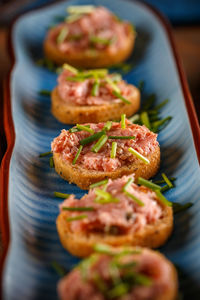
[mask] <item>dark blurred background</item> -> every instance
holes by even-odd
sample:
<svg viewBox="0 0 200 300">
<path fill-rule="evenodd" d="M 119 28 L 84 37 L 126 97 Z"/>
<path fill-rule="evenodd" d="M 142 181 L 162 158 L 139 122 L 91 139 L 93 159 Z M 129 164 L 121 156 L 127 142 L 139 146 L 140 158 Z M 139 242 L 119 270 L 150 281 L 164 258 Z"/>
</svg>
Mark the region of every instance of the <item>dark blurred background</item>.
<svg viewBox="0 0 200 300">
<path fill-rule="evenodd" d="M 200 120 L 200 0 L 147 0 L 143 2 L 151 4 L 161 11 L 169 20 L 172 25 L 172 30 L 179 55 L 182 61 L 192 95 L 199 120 Z M 59 2 L 54 0 L 0 0 L 0 161 L 6 149 L 6 141 L 3 129 L 3 81 L 10 68 L 10 61 L 7 48 L 7 43 L 9 27 L 13 18 L 25 12 L 48 3 Z M 111 2 L 116 0 L 107 0 Z"/>
</svg>

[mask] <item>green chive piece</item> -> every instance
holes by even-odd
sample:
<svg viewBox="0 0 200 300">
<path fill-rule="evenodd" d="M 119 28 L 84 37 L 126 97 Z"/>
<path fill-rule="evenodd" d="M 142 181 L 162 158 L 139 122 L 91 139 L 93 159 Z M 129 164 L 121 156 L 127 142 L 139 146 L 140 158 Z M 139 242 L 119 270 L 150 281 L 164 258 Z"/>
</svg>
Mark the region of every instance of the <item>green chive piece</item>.
<svg viewBox="0 0 200 300">
<path fill-rule="evenodd" d="M 104 134 L 104 136 L 103 134 L 94 146 L 93 146 L 91 150 L 96 153 L 102 148 L 107 141 L 108 140 L 108 136 Z"/>
<path fill-rule="evenodd" d="M 120 92 L 121 92 L 119 87 L 114 83 L 110 77 L 106 77 L 105 80 L 112 88 L 114 92 L 116 92 L 120 94 Z"/>
<path fill-rule="evenodd" d="M 50 96 L 51 95 L 51 91 L 47 90 L 43 90 L 45 89 L 39 91 L 39 95 L 46 96 Z"/>
<path fill-rule="evenodd" d="M 91 13 L 95 10 L 95 6 L 91 5 L 72 5 L 67 7 L 67 12 L 70 14 L 86 14 Z"/>
<path fill-rule="evenodd" d="M 106 133 L 105 132 L 104 130 L 101 131 L 96 133 L 84 139 L 80 140 L 80 144 L 83 145 L 85 145 L 97 140 Z"/>
<path fill-rule="evenodd" d="M 139 121 L 140 119 L 140 115 L 138 114 L 133 115 L 130 119 L 129 117 L 129 120 L 130 122 L 134 123 Z"/>
<path fill-rule="evenodd" d="M 165 183 L 165 180 L 163 179 L 159 180 L 154 181 L 155 184 L 160 184 Z M 177 179 L 174 177 L 170 177 L 169 179 L 170 181 L 174 181 Z"/>
<path fill-rule="evenodd" d="M 152 285 L 152 280 L 148 277 L 142 274 L 136 273 L 138 274 L 134 274 L 134 279 L 135 283 L 143 286 L 148 286 Z"/>
<path fill-rule="evenodd" d="M 137 151 L 135 150 L 131 147 L 127 149 L 129 150 L 128 151 L 132 154 L 135 155 L 135 156 L 146 164 L 149 164 L 150 162 L 147 158 L 142 155 Z"/>
<path fill-rule="evenodd" d="M 82 17 L 82 14 L 73 14 L 71 15 L 70 15 L 65 18 L 65 22 L 70 23 L 74 22 L 78 20 Z"/>
<path fill-rule="evenodd" d="M 110 157 L 114 159 L 116 157 L 117 143 L 118 142 L 112 142 L 112 147 L 110 155 Z"/>
<path fill-rule="evenodd" d="M 123 114 L 121 116 L 121 128 L 124 129 L 126 128 L 126 124 L 125 119 L 126 121 L 126 116 L 127 115 Z"/>
<path fill-rule="evenodd" d="M 77 73 L 78 75 L 78 70 L 70 65 L 66 63 L 63 65 L 63 69 L 67 70 L 76 75 Z"/>
<path fill-rule="evenodd" d="M 80 269 L 82 278 L 84 279 L 82 280 L 87 280 L 88 277 L 90 272 L 89 271 L 90 269 L 98 259 L 99 257 L 99 255 L 95 253 L 96 254 L 92 254 L 90 257 L 86 258 L 79 263 L 78 266 Z"/>
<path fill-rule="evenodd" d="M 131 102 L 121 95 L 120 92 L 118 92 L 114 90 L 113 92 L 113 96 L 114 95 L 125 103 L 127 104 L 131 104 Z"/>
<path fill-rule="evenodd" d="M 130 193 L 126 191 L 124 192 L 125 194 L 126 195 L 136 202 L 139 206 L 144 206 L 144 203 L 139 199 Z"/>
<path fill-rule="evenodd" d="M 131 185 L 133 182 L 133 178 L 129 178 L 127 182 L 126 183 L 123 188 L 123 192 L 126 192 L 129 186 L 131 186 Z"/>
<path fill-rule="evenodd" d="M 76 126 L 79 130 L 84 131 L 86 131 L 92 134 L 94 134 L 94 130 L 87 126 L 82 125 L 78 124 Z"/>
<path fill-rule="evenodd" d="M 164 204 L 168 206 L 172 206 L 172 202 L 168 201 L 160 191 L 160 188 L 159 190 L 155 190 L 155 192 L 160 201 Z"/>
<path fill-rule="evenodd" d="M 57 44 L 59 44 L 63 43 L 67 36 L 69 32 L 67 28 L 65 26 L 64 29 L 63 27 L 57 37 Z"/>
<path fill-rule="evenodd" d="M 169 123 L 168 122 L 173 118 L 170 116 L 167 117 L 161 120 L 156 121 L 152 123 L 152 127 L 154 132 L 158 132 L 156 131 L 160 128 L 158 127 L 165 126 Z"/>
<path fill-rule="evenodd" d="M 83 148 L 83 147 L 81 144 L 77 152 L 75 157 L 72 162 L 73 165 L 75 165 L 78 158 Z"/>
<path fill-rule="evenodd" d="M 61 277 L 65 276 L 67 272 L 64 267 L 63 267 L 55 261 L 54 260 L 51 264 L 53 268 L 60 277 Z"/>
<path fill-rule="evenodd" d="M 155 102 L 156 98 L 155 94 L 151 94 L 147 99 L 144 104 L 143 106 L 143 110 L 146 111 L 150 109 Z"/>
<path fill-rule="evenodd" d="M 145 179 L 141 177 L 139 177 L 138 180 L 138 184 L 142 185 L 148 188 L 149 188 L 154 191 L 156 190 L 160 190 L 161 188 L 160 186 L 154 183 L 152 183 L 152 182 Z"/>
<path fill-rule="evenodd" d="M 173 188 L 173 185 L 169 178 L 167 177 L 165 173 L 162 173 L 161 176 L 162 176 L 166 183 L 169 187 L 169 188 Z"/>
<path fill-rule="evenodd" d="M 110 291 L 109 289 L 108 295 L 109 299 L 119 298 L 120 297 L 128 293 L 129 289 L 129 284 L 121 282 L 121 283 L 117 285 L 113 288 Z"/>
<path fill-rule="evenodd" d="M 92 87 L 91 94 L 93 96 L 98 96 L 100 83 L 98 79 L 96 80 L 95 81 Z"/>
<path fill-rule="evenodd" d="M 49 162 L 50 168 L 54 168 L 54 165 L 53 156 L 49 158 Z"/>
<path fill-rule="evenodd" d="M 105 45 L 109 45 L 113 43 L 115 40 L 116 39 L 111 38 L 113 39 L 107 39 L 103 38 L 93 35 L 89 37 L 90 41 L 91 42 L 95 44 L 97 43 L 100 44 Z"/>
<path fill-rule="evenodd" d="M 169 102 L 169 99 L 165 99 L 165 100 L 153 108 L 156 110 L 159 110 Z"/>
<path fill-rule="evenodd" d="M 119 201 L 119 199 L 117 198 L 111 197 L 113 196 L 109 193 L 100 189 L 96 189 L 95 192 L 96 195 L 100 197 L 100 199 L 95 199 L 95 202 L 102 204 L 114 203 L 118 203 Z"/>
<path fill-rule="evenodd" d="M 94 273 L 92 277 L 93 282 L 94 282 L 100 292 L 101 291 L 103 293 L 105 293 L 107 290 L 107 286 L 104 281 L 98 273 Z"/>
<path fill-rule="evenodd" d="M 104 185 L 108 183 L 108 179 L 107 179 L 100 181 L 96 183 L 90 185 L 89 188 L 92 189 L 102 185 Z"/>
<path fill-rule="evenodd" d="M 82 131 L 80 130 L 76 127 L 73 127 L 69 129 L 69 132 L 72 133 Z M 85 127 L 90 128 L 90 125 L 84 125 Z"/>
<path fill-rule="evenodd" d="M 62 210 L 69 211 L 94 211 L 94 208 L 92 207 L 62 207 Z"/>
<path fill-rule="evenodd" d="M 85 78 L 83 77 L 76 76 L 78 77 L 73 76 L 70 76 L 66 77 L 67 82 L 68 81 L 81 82 L 85 80 Z"/>
<path fill-rule="evenodd" d="M 135 136 L 108 136 L 108 139 L 129 139 L 127 140 L 135 139 Z"/>
<path fill-rule="evenodd" d="M 171 189 L 168 185 L 164 185 L 166 186 L 161 187 L 160 191 L 163 193 L 164 192 L 170 189 Z"/>
<path fill-rule="evenodd" d="M 82 37 L 84 35 L 80 34 L 73 34 L 75 35 L 70 35 L 68 39 L 71 41 L 79 41 Z"/>
<path fill-rule="evenodd" d="M 182 204 L 173 202 L 172 204 L 173 208 L 174 215 L 175 214 L 181 212 L 191 207 L 192 205 L 193 207 L 193 203 L 189 202 L 185 204 Z"/>
<path fill-rule="evenodd" d="M 112 125 L 112 121 L 107 121 L 103 128 L 104 130 L 109 131 L 111 129 Z"/>
<path fill-rule="evenodd" d="M 149 129 L 151 129 L 150 121 L 149 120 L 148 113 L 145 111 L 141 113 L 140 118 L 143 125 L 144 125 Z"/>
<path fill-rule="evenodd" d="M 83 72 L 79 73 L 86 76 L 98 77 L 103 78 L 108 74 L 108 69 L 104 69 L 106 68 L 102 69 L 93 69 L 87 70 Z"/>
<path fill-rule="evenodd" d="M 112 73 L 112 81 L 116 83 L 117 82 L 121 81 L 122 79 L 122 78 L 121 74 L 117 73 Z"/>
<path fill-rule="evenodd" d="M 95 252 L 101 253 L 102 254 L 115 255 L 117 252 L 115 248 L 107 245 L 106 244 L 102 244 L 98 243 L 99 244 L 95 244 L 93 248 Z"/>
<path fill-rule="evenodd" d="M 76 221 L 77 220 L 81 220 L 86 218 L 89 216 L 82 214 L 84 215 L 80 215 L 73 217 L 69 217 L 67 218 L 67 222 Z"/>
<path fill-rule="evenodd" d="M 39 154 L 40 159 L 42 157 L 43 157 L 47 156 L 53 153 L 51 152 L 53 151 L 49 151 L 44 153 Z"/>
<path fill-rule="evenodd" d="M 54 192 L 54 196 L 59 198 L 66 199 L 71 195 L 69 194 L 57 192 Z"/>
<path fill-rule="evenodd" d="M 138 87 L 139 91 L 140 89 L 140 92 L 142 92 L 144 88 L 144 82 L 142 79 L 140 82 L 139 80 Z"/>
</svg>

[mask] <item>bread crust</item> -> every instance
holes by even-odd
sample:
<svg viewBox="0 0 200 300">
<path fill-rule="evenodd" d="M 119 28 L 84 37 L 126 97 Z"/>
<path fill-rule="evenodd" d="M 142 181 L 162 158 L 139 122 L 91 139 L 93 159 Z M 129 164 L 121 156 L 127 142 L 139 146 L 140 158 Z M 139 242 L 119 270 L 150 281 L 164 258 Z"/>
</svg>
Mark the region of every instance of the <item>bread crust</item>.
<svg viewBox="0 0 200 300">
<path fill-rule="evenodd" d="M 88 189 L 90 185 L 94 183 L 102 180 L 108 178 L 114 179 L 122 177 L 124 175 L 128 175 L 134 173 L 136 181 L 138 177 L 142 177 L 148 179 L 154 176 L 157 172 L 159 168 L 160 164 L 160 148 L 158 145 L 154 152 L 147 156 L 150 162 L 148 165 L 144 163 L 138 159 L 133 163 L 127 166 L 124 166 L 114 171 L 110 172 L 87 170 L 77 164 L 73 165 L 63 160 L 60 153 L 53 153 L 53 158 L 56 172 L 64 179 L 70 182 L 70 183 L 74 183 L 78 185 L 82 189 Z"/>
<path fill-rule="evenodd" d="M 52 113 L 56 119 L 65 124 L 70 124 L 94 122 L 94 123 L 105 122 L 109 120 L 116 120 L 120 119 L 121 114 L 126 114 L 127 117 L 129 117 L 135 113 L 139 109 L 140 105 L 140 92 L 135 86 L 131 86 L 133 91 L 130 97 L 126 98 L 131 102 L 131 104 L 127 104 L 122 101 L 113 103 L 107 103 L 103 105 L 88 105 L 82 106 L 78 105 L 74 105 L 66 101 L 63 101 L 59 96 L 57 88 L 54 89 L 51 94 L 51 109 Z"/>
<path fill-rule="evenodd" d="M 64 248 L 74 255 L 80 257 L 85 257 L 90 255 L 93 251 L 93 246 L 98 243 L 103 243 L 108 245 L 117 247 L 126 246 L 139 246 L 143 247 L 156 248 L 164 244 L 168 238 L 171 234 L 173 227 L 173 212 L 171 207 L 162 204 L 158 198 L 157 201 L 161 206 L 163 211 L 163 217 L 153 224 L 149 224 L 134 233 L 132 233 L 121 235 L 114 235 L 103 233 L 87 233 L 83 232 L 79 233 L 72 233 L 70 226 L 70 222 L 67 222 L 67 217 L 71 216 L 69 211 L 62 211 L 57 218 L 56 224 L 58 233 L 62 244 Z"/>
<path fill-rule="evenodd" d="M 121 47 L 114 53 L 110 53 L 106 50 L 95 50 L 96 55 L 91 55 L 91 51 L 87 50 L 79 51 L 75 51 L 71 53 L 64 53 L 58 49 L 57 45 L 50 40 L 47 35 L 43 45 L 45 56 L 59 65 L 67 63 L 76 67 L 87 68 L 95 68 L 108 67 L 122 62 L 128 58 L 133 50 L 136 34 L 132 28 L 129 24 L 129 31 L 127 37 L 124 42 L 122 47 Z"/>
</svg>

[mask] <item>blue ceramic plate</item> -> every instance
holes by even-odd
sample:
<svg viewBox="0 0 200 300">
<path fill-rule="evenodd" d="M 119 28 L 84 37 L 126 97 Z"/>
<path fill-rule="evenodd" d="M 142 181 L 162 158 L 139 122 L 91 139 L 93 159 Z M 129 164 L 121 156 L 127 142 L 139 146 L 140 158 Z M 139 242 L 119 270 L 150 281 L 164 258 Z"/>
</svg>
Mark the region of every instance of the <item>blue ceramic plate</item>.
<svg viewBox="0 0 200 300">
<path fill-rule="evenodd" d="M 73 4 L 84 4 L 80 1 L 68 1 L 31 12 L 18 19 L 13 26 L 11 37 L 15 62 L 6 89 L 5 125 L 8 141 L 8 150 L 3 162 L 3 197 L 4 201 L 2 213 L 3 229 L 5 245 L 2 283 L 4 300 L 33 300 L 56 299 L 56 284 L 59 278 L 52 267 L 52 261 L 56 261 L 69 270 L 77 260 L 64 250 L 60 244 L 56 230 L 55 221 L 59 211 L 57 206 L 61 201 L 52 196 L 54 191 L 69 193 L 75 193 L 79 198 L 84 192 L 74 185 L 70 185 L 59 177 L 50 167 L 46 158 L 39 159 L 38 154 L 49 150 L 52 139 L 57 136 L 63 127 L 70 128 L 57 122 L 50 112 L 50 98 L 38 95 L 38 91 L 42 89 L 52 90 L 56 84 L 56 74 L 36 65 L 35 61 L 42 56 L 42 43 L 48 28 L 56 16 L 63 15 L 67 6 Z M 133 55 L 134 67 L 125 78 L 129 83 L 137 84 L 141 80 L 145 81 L 145 94 L 156 93 L 158 103 L 167 98 L 171 100 L 164 108 L 162 112 L 163 117 L 169 115 L 173 117 L 172 121 L 159 135 L 162 157 L 161 171 L 165 171 L 168 175 L 177 177 L 176 188 L 167 193 L 168 200 L 184 203 L 190 201 L 194 203 L 193 207 L 175 217 L 175 227 L 171 238 L 161 250 L 171 260 L 181 269 L 180 288 L 186 299 L 198 299 L 200 288 L 199 282 L 200 274 L 200 172 L 195 145 L 199 145 L 197 140 L 199 133 L 190 97 L 185 80 L 179 65 L 168 28 L 159 15 L 150 8 L 139 2 L 128 2 L 120 0 L 110 1 L 102 0 L 90 1 L 83 2 L 106 6 L 122 18 L 130 21 L 135 24 L 137 33 L 136 47 Z M 7 253 L 8 239 L 5 235 L 11 236 Z M 10 235 L 8 229 L 9 219 Z M 15 129 L 15 145 L 14 142 L 14 133 Z M 192 119 L 192 128 L 190 124 Z"/>
</svg>

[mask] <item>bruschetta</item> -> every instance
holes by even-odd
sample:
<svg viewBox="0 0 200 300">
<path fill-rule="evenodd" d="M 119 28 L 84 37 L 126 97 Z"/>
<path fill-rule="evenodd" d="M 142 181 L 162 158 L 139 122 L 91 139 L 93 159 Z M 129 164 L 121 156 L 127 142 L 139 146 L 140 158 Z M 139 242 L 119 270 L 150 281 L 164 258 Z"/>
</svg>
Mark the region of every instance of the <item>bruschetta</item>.
<svg viewBox="0 0 200 300">
<path fill-rule="evenodd" d="M 117 248 L 105 247 L 105 245 L 96 245 L 96 253 L 84 260 L 73 270 L 59 281 L 58 286 L 58 294 L 60 300 L 87 300 L 85 299 L 108 300 L 112 299 L 119 300 L 175 300 L 178 293 L 178 282 L 176 269 L 171 262 L 160 253 L 146 248 Z"/>
<path fill-rule="evenodd" d="M 79 67 L 86 68 L 107 67 L 121 62 L 128 58 L 133 50 L 136 34 L 133 26 L 128 22 L 119 20 L 114 14 L 104 7 L 86 6 L 70 6 L 68 10 L 69 15 L 64 22 L 50 29 L 48 32 L 44 42 L 44 51 L 46 56 L 51 60 L 58 64 L 69 63 L 74 66 Z"/>
<path fill-rule="evenodd" d="M 65 64 L 61 73 L 58 78 L 58 84 L 51 93 L 51 110 L 56 119 L 65 124 L 71 124 L 93 122 L 97 123 L 100 122 L 104 122 L 110 120 L 119 120 L 122 113 L 125 113 L 129 117 L 135 113 L 139 109 L 140 103 L 140 92 L 134 85 L 128 84 L 121 78 L 120 74 L 108 74 L 107 69 L 100 69 L 84 71 L 79 71 L 69 65 Z"/>
<path fill-rule="evenodd" d="M 139 186 L 133 182 L 135 175 L 131 175 L 106 182 L 100 182 L 101 186 L 90 189 L 88 193 L 79 200 L 72 195 L 61 204 L 60 209 L 60 213 L 57 219 L 57 228 L 62 245 L 72 254 L 80 257 L 84 257 L 89 255 L 93 252 L 93 248 L 96 243 L 103 243 L 114 246 L 120 246 L 124 245 L 135 246 L 142 246 L 151 248 L 155 248 L 163 245 L 170 235 L 173 227 L 173 216 L 171 204 L 159 191 L 159 189 L 154 191 L 148 188 L 143 185 Z"/>
<path fill-rule="evenodd" d="M 134 124 L 124 119 L 120 123 L 114 122 L 99 123 L 97 124 L 92 123 L 81 125 L 78 124 L 69 130 L 62 130 L 61 134 L 53 140 L 51 146 L 55 168 L 56 172 L 63 178 L 71 183 L 76 183 L 81 189 L 88 189 L 91 184 L 107 178 L 117 178 L 134 173 L 136 179 L 140 176 L 148 179 L 156 174 L 159 168 L 160 162 L 160 149 L 156 134 L 152 132 L 144 126 Z"/>
</svg>

